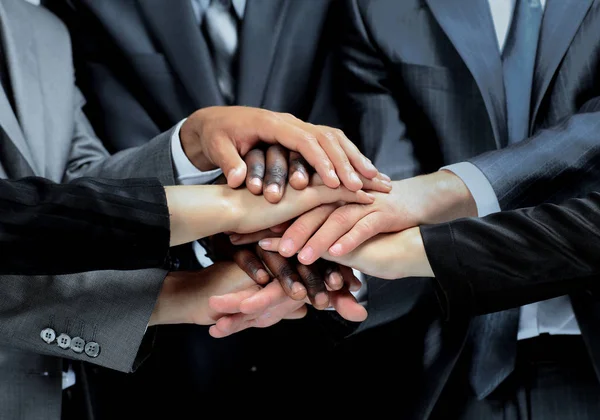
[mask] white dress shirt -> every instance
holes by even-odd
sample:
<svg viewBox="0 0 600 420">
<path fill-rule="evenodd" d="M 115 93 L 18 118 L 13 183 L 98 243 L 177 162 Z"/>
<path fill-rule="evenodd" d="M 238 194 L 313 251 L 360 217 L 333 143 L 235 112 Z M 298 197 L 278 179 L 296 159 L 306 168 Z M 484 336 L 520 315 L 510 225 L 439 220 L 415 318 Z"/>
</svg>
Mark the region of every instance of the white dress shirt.
<svg viewBox="0 0 600 420">
<path fill-rule="evenodd" d="M 518 339 L 524 339 L 534 337 L 542 333 L 570 335 L 581 334 L 568 296 L 562 296 L 556 298 L 531 304 L 521 307 L 519 324 Z M 499 202 L 491 185 L 483 173 L 473 164 L 466 162 L 447 166 L 443 168 L 452 171 L 464 181 L 475 200 L 479 217 L 500 211 Z M 515 5 L 515 0 L 488 0 L 500 51 L 502 51 L 507 37 Z M 546 0 L 541 0 L 541 6 L 545 8 Z"/>
</svg>

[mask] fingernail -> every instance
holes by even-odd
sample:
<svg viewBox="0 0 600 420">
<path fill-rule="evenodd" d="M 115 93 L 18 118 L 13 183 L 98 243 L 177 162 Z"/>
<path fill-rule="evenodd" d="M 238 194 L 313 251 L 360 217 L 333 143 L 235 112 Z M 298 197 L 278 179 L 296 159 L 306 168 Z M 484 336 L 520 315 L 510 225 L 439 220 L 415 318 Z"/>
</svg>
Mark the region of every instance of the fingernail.
<svg viewBox="0 0 600 420">
<path fill-rule="evenodd" d="M 240 168 L 233 168 L 228 172 L 227 177 L 228 181 L 229 180 L 235 177 L 239 174 L 241 173 L 241 172 Z"/>
<path fill-rule="evenodd" d="M 265 192 L 273 193 L 274 194 L 278 194 L 280 193 L 280 189 L 279 185 L 275 184 L 271 184 L 266 187 Z"/>
<path fill-rule="evenodd" d="M 365 157 L 363 160 L 364 160 L 364 163 L 365 167 L 369 170 L 376 170 L 376 168 L 372 163 L 370 160 Z"/>
<path fill-rule="evenodd" d="M 262 182 L 260 178 L 251 178 L 249 182 L 249 184 L 260 188 L 262 187 Z"/>
<path fill-rule="evenodd" d="M 298 171 L 295 171 L 292 175 L 291 180 L 294 180 L 299 182 L 302 181 L 303 183 L 307 179 L 303 172 Z"/>
<path fill-rule="evenodd" d="M 335 170 L 331 169 L 328 173 L 331 178 L 334 179 L 338 180 L 337 174 L 336 174 Z"/>
<path fill-rule="evenodd" d="M 267 239 L 261 239 L 263 240 L 259 240 L 258 245 L 262 248 L 267 248 L 271 246 L 272 242 L 271 240 Z"/>
<path fill-rule="evenodd" d="M 294 246 L 294 244 L 292 240 L 288 238 L 289 239 L 284 239 L 280 244 L 280 252 L 283 254 L 288 254 L 288 255 L 292 254 L 292 250 Z"/>
<path fill-rule="evenodd" d="M 342 245 L 340 244 L 334 244 L 331 248 L 330 246 L 329 253 L 332 255 L 337 256 L 335 255 L 340 255 L 342 252 Z"/>
<path fill-rule="evenodd" d="M 258 279 L 261 280 L 268 281 L 270 277 L 266 270 L 262 269 L 259 269 L 256 273 Z"/>
<path fill-rule="evenodd" d="M 241 237 L 241 235 L 237 234 L 232 234 L 234 235 L 230 235 L 229 238 L 232 243 L 238 241 Z"/>
<path fill-rule="evenodd" d="M 381 183 L 386 186 L 390 188 L 392 188 L 392 184 L 391 181 L 384 180 L 380 180 Z"/>
<path fill-rule="evenodd" d="M 356 173 L 352 172 L 350 175 L 350 178 L 353 183 L 361 184 L 362 186 L 362 182 Z"/>
<path fill-rule="evenodd" d="M 299 294 L 304 294 L 306 290 L 304 286 L 301 284 L 297 282 L 294 282 L 291 289 L 293 295 L 296 296 L 301 295 Z"/>
<path fill-rule="evenodd" d="M 328 294 L 325 292 L 320 292 L 315 296 L 314 300 L 315 302 L 315 306 L 322 307 L 327 307 L 329 299 L 328 298 Z"/>
<path fill-rule="evenodd" d="M 341 276 L 341 274 L 337 272 L 332 272 L 329 277 L 330 286 L 331 285 L 336 287 L 340 287 L 342 285 L 343 279 Z"/>
<path fill-rule="evenodd" d="M 308 261 L 312 259 L 314 254 L 314 251 L 312 247 L 308 246 L 302 250 L 298 256 L 298 258 L 302 261 Z"/>
<path fill-rule="evenodd" d="M 375 196 L 373 194 L 369 193 L 365 193 L 366 196 L 370 199 L 374 201 L 375 200 Z"/>
<path fill-rule="evenodd" d="M 388 181 L 391 181 L 391 179 L 388 175 L 381 173 L 380 172 L 380 177 Z"/>
</svg>

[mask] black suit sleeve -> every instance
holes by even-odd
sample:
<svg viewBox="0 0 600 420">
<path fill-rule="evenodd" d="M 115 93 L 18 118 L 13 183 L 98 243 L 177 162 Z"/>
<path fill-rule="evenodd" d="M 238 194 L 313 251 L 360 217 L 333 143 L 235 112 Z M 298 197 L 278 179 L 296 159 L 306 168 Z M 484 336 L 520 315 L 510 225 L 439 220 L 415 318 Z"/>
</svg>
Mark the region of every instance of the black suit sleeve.
<svg viewBox="0 0 600 420">
<path fill-rule="evenodd" d="M 460 219 L 445 224 L 422 226 L 421 231 L 429 261 L 444 295 L 449 297 L 446 302 L 448 312 L 453 314 L 453 308 L 469 306 L 476 314 L 493 312 L 567 294 L 581 289 L 595 287 L 600 271 L 600 194 L 595 192 L 585 198 L 571 199 L 561 205 L 545 204 L 535 207 L 497 213 L 483 218 Z"/>
<path fill-rule="evenodd" d="M 170 235 L 169 216 L 164 188 L 156 179 L 105 180 L 86 178 L 79 179 L 69 184 L 55 184 L 42 178 L 31 177 L 16 181 L 0 180 L 0 274 L 59 274 L 108 269 L 125 270 L 162 267 L 168 254 Z"/>
<path fill-rule="evenodd" d="M 593 191 L 600 190 L 600 96 L 587 101 L 577 113 L 563 120 L 560 124 L 540 131 L 527 140 L 504 149 L 491 151 L 469 160 L 481 170 L 490 182 L 499 201 L 501 209 L 506 210 L 534 206 L 545 202 L 558 203 L 574 196 L 583 196 Z"/>
</svg>

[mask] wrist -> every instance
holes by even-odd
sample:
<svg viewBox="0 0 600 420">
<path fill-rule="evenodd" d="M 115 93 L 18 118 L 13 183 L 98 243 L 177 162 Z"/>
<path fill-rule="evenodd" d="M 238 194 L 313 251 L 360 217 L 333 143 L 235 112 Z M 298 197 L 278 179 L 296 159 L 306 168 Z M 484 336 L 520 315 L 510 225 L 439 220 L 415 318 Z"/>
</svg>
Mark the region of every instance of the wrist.
<svg viewBox="0 0 600 420">
<path fill-rule="evenodd" d="M 433 188 L 428 189 L 430 193 L 429 201 L 433 204 L 429 207 L 432 211 L 425 215 L 421 224 L 429 224 L 445 222 L 460 218 L 477 216 L 477 205 L 470 191 L 462 179 L 452 172 L 446 170 L 442 170 L 425 176 L 422 178 L 428 178 L 428 184 L 429 188 L 433 183 Z"/>
<path fill-rule="evenodd" d="M 170 219 L 170 247 L 190 242 L 222 232 L 234 231 L 235 227 L 239 225 L 243 215 L 243 209 L 235 198 L 240 192 L 223 185 L 213 185 L 209 186 L 175 186 L 165 187 Z"/>
<path fill-rule="evenodd" d="M 181 305 L 177 304 L 176 297 L 181 287 L 181 280 L 175 271 L 166 275 L 164 280 L 157 300 L 153 311 L 150 318 L 148 326 L 168 324 L 188 323 Z"/>
<path fill-rule="evenodd" d="M 198 169 L 203 172 L 213 170 L 217 168 L 204 153 L 201 140 L 202 126 L 202 110 L 197 111 L 188 118 L 185 121 L 181 126 L 179 135 L 182 148 L 187 157 L 194 165 Z"/>
<path fill-rule="evenodd" d="M 403 277 L 434 277 L 434 274 L 429 263 L 426 252 L 425 251 L 423 239 L 419 227 L 415 227 L 406 230 L 399 233 L 404 248 L 402 254 L 403 265 L 402 269 L 404 273 Z"/>
</svg>

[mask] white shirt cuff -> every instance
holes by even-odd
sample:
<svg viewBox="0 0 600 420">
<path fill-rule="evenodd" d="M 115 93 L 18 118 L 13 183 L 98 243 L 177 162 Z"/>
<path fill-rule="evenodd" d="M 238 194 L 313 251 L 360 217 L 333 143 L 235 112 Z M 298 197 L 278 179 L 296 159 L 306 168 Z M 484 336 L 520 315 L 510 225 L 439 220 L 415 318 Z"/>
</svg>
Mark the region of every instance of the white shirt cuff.
<svg viewBox="0 0 600 420">
<path fill-rule="evenodd" d="M 179 135 L 181 126 L 185 122 L 185 118 L 177 124 L 171 138 L 171 150 L 174 168 L 175 170 L 176 180 L 179 185 L 202 185 L 211 183 L 221 175 L 222 173 L 221 169 L 217 169 L 203 172 L 196 168 L 186 155 L 182 147 Z"/>
<path fill-rule="evenodd" d="M 462 162 L 456 164 L 445 166 L 440 169 L 451 171 L 456 175 L 461 178 L 469 190 L 475 201 L 479 217 L 483 217 L 490 214 L 501 211 L 497 197 L 490 183 L 482 172 L 474 165 L 468 162 Z"/>
</svg>

